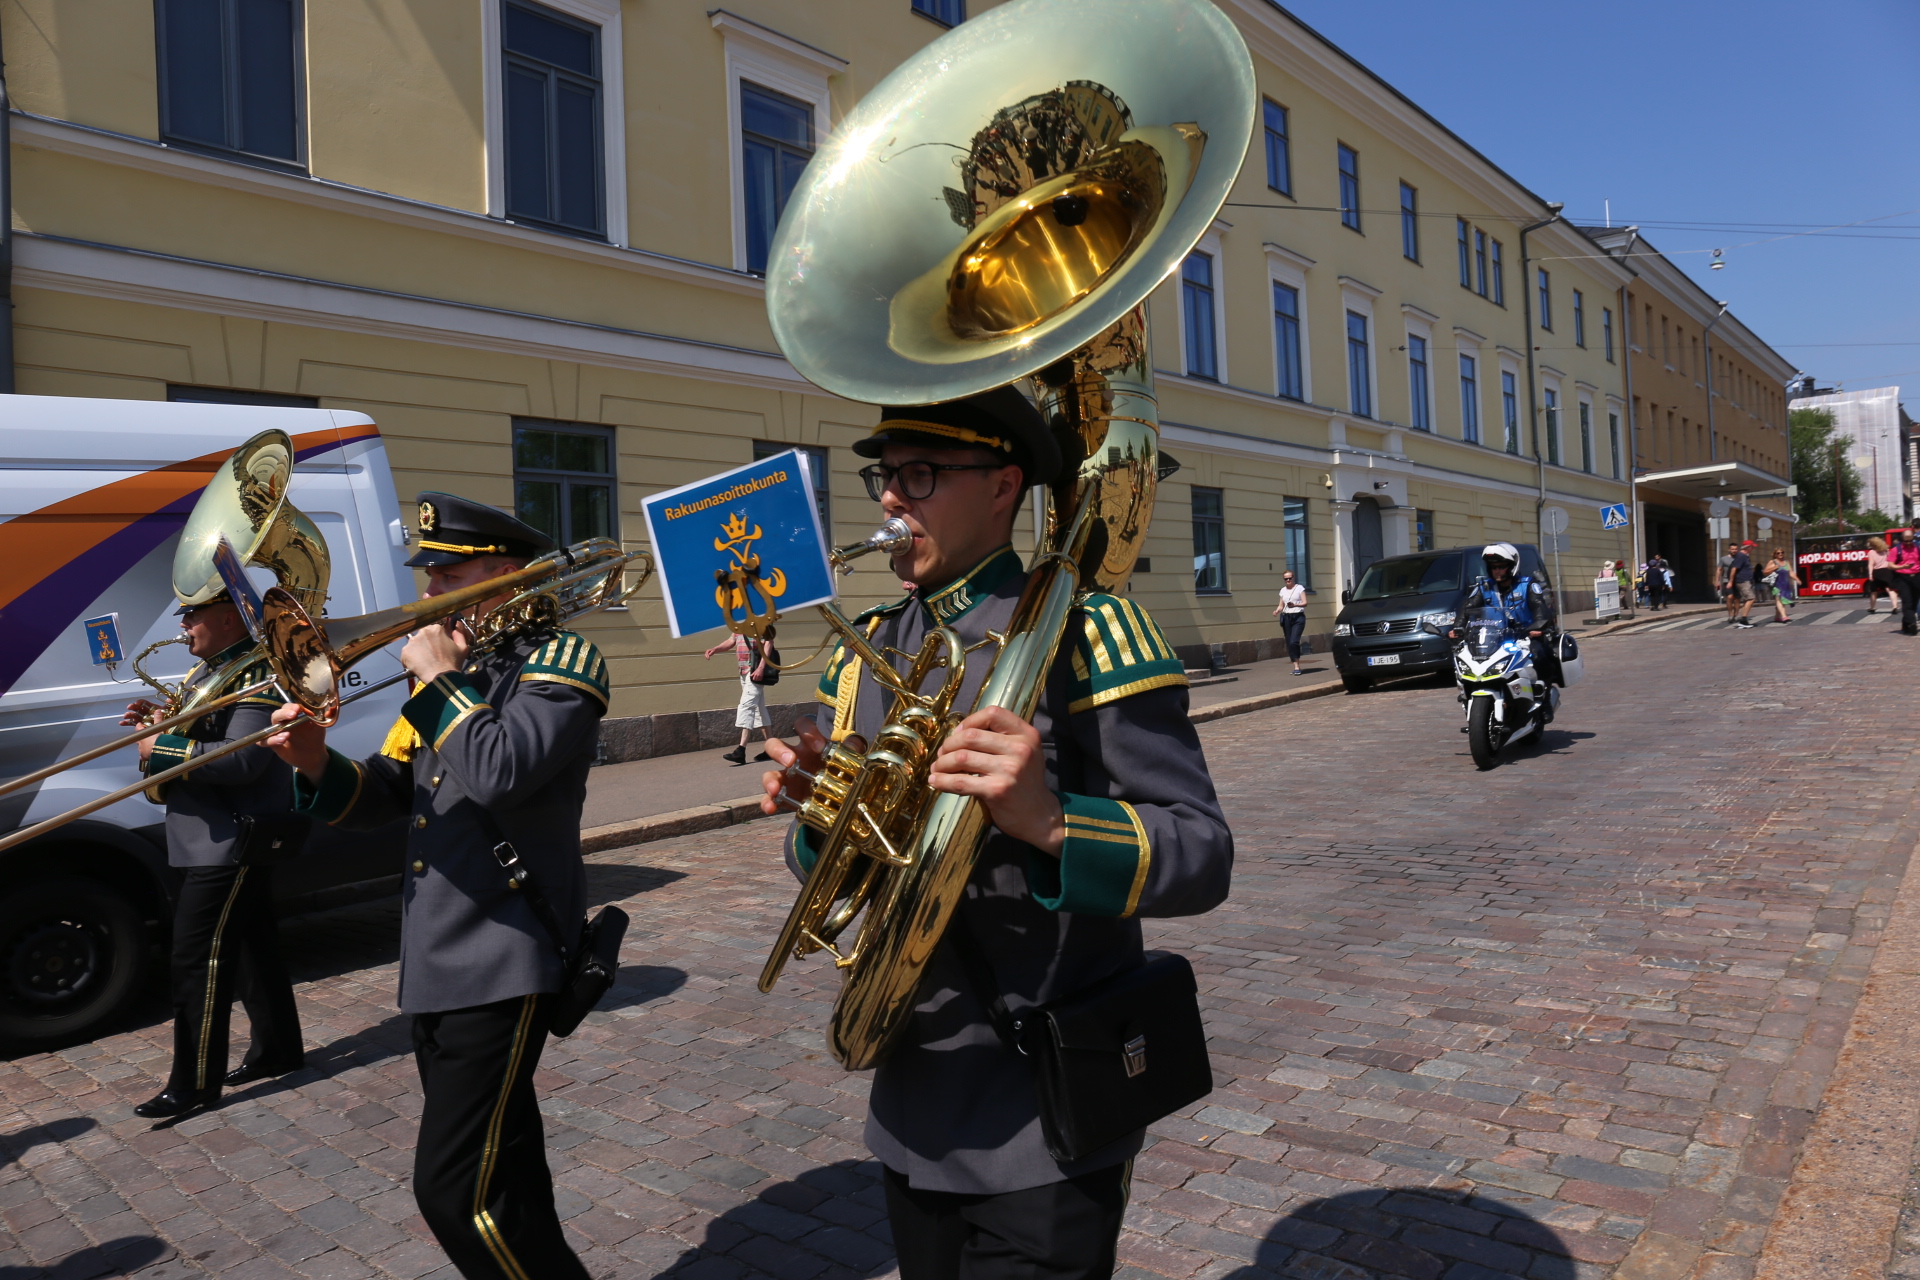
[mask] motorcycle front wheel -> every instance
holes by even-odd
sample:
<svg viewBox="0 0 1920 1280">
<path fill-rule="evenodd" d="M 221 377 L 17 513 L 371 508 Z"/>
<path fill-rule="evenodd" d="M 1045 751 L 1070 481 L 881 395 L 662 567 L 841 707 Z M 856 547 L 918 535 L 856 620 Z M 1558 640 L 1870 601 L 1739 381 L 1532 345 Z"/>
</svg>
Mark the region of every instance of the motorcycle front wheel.
<svg viewBox="0 0 1920 1280">
<path fill-rule="evenodd" d="M 1471 755 L 1478 769 L 1483 771 L 1491 769 L 1496 762 L 1497 753 L 1505 735 L 1493 721 L 1493 697 L 1480 696 L 1470 698 L 1468 713 L 1468 736 Z"/>
</svg>

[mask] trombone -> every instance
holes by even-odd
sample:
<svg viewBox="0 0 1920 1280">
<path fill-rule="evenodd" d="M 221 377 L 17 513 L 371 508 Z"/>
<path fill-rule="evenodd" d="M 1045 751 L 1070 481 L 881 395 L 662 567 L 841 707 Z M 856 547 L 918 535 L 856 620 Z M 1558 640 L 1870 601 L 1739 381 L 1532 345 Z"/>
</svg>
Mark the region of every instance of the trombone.
<svg viewBox="0 0 1920 1280">
<path fill-rule="evenodd" d="M 509 591 L 511 597 L 466 627 L 472 637 L 469 655 L 475 658 L 529 633 L 560 628 L 580 616 L 626 602 L 652 575 L 653 559 L 648 551 L 626 552 L 610 539 L 590 539 L 534 560 L 522 568 L 461 589 L 381 611 L 342 619 L 315 619 L 292 591 L 271 587 L 262 597 L 262 646 L 275 678 L 221 696 L 219 706 L 276 686 L 300 711 L 298 718 L 332 726 L 344 706 L 397 682 L 408 673 L 398 672 L 344 698 L 338 694 L 340 679 L 349 668 L 389 643 L 424 626 L 458 617 L 474 605 Z M 293 721 L 275 724 L 0 839 L 1 852 L 284 731 Z M 156 732 L 157 724 L 7 785 L 11 789 L 44 778 Z M 187 709 L 162 724 L 173 724 L 217 709 L 212 702 Z M 629 582 L 626 574 L 638 564 L 637 578 Z"/>
</svg>

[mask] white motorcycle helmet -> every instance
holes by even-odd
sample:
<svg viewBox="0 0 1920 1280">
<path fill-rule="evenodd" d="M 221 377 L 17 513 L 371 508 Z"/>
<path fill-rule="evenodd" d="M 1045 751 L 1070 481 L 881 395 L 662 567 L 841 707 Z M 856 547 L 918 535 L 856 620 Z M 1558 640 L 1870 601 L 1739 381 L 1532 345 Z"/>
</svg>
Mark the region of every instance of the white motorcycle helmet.
<svg viewBox="0 0 1920 1280">
<path fill-rule="evenodd" d="M 1486 566 L 1486 560 L 1493 558 L 1503 559 L 1513 566 L 1513 570 L 1517 574 L 1520 557 L 1518 550 L 1513 544 L 1502 542 L 1485 546 L 1482 553 L 1483 563 L 1489 577 L 1493 576 L 1490 566 Z"/>
</svg>

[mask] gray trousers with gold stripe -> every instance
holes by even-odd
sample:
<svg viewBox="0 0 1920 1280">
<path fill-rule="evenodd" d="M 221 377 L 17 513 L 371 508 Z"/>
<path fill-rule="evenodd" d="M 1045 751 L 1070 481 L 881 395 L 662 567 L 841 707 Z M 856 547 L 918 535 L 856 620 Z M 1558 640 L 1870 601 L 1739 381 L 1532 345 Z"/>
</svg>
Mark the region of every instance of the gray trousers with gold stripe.
<svg viewBox="0 0 1920 1280">
<path fill-rule="evenodd" d="M 175 1052 L 168 1090 L 188 1094 L 219 1086 L 228 1069 L 230 1010 L 237 994 L 252 1024 L 252 1044 L 245 1059 L 287 1066 L 302 1062 L 302 1037 L 290 981 L 280 953 L 272 903 L 271 868 L 261 867 L 212 866 L 187 868 L 175 912 L 172 947 L 172 974 Z"/>
<path fill-rule="evenodd" d="M 569 1248 L 558 1220 L 532 1075 L 547 1036 L 547 996 L 526 995 L 471 1008 L 415 1015 L 412 1034 L 424 1097 L 414 1169 L 414 1192 L 422 1215 L 460 1273 L 469 1280 L 587 1280 L 588 1273 Z"/>
</svg>

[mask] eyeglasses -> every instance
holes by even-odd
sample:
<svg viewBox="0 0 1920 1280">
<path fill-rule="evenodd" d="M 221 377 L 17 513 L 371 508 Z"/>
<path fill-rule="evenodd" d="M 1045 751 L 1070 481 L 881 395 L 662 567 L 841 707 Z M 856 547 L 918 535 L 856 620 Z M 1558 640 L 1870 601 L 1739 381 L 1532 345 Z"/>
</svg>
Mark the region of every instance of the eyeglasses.
<svg viewBox="0 0 1920 1280">
<path fill-rule="evenodd" d="M 1000 470 L 1009 463 L 981 464 L 949 464 L 920 461 L 910 461 L 897 467 L 880 464 L 870 465 L 857 472 L 864 482 L 870 498 L 879 502 L 886 489 L 895 485 L 903 497 L 916 501 L 928 499 L 935 489 L 939 472 Z"/>
</svg>

